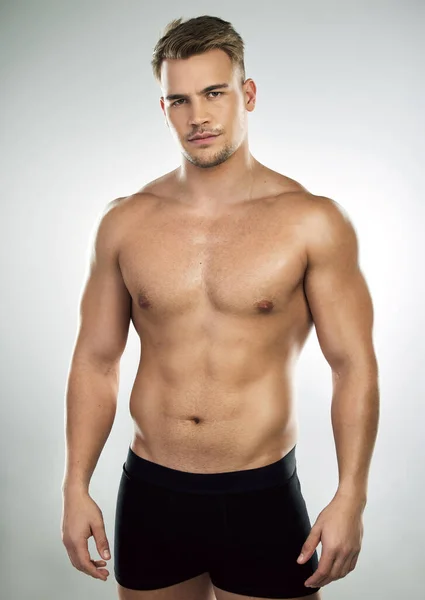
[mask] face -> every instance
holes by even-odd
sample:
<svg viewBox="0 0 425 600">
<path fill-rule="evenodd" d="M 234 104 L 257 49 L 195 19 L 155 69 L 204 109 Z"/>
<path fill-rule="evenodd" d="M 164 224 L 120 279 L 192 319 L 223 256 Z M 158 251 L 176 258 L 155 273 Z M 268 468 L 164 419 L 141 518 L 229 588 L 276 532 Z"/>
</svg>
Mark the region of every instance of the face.
<svg viewBox="0 0 425 600">
<path fill-rule="evenodd" d="M 161 86 L 163 93 L 160 103 L 170 130 L 180 147 L 185 158 L 196 166 L 204 168 L 213 167 L 225 161 L 240 147 L 247 135 L 247 113 L 254 109 L 256 89 L 254 82 L 250 79 L 241 84 L 239 70 L 234 67 L 228 55 L 220 49 L 216 49 L 185 59 L 167 59 L 162 63 L 161 74 Z M 193 136 L 201 133 L 210 133 L 215 136 L 206 140 L 190 141 Z"/>
</svg>

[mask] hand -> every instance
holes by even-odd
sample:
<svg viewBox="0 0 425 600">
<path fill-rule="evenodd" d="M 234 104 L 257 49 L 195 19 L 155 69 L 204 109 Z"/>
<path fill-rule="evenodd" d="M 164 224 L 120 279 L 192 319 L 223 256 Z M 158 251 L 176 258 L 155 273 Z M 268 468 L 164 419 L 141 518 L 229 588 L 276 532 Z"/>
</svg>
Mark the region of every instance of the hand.
<svg viewBox="0 0 425 600">
<path fill-rule="evenodd" d="M 92 560 L 89 553 L 87 540 L 93 534 L 97 549 L 101 557 L 110 559 L 109 546 L 105 531 L 102 512 L 98 506 L 86 491 L 74 490 L 64 493 L 63 500 L 64 500 L 61 527 L 62 540 L 65 546 L 72 564 L 79 570 L 93 577 L 106 581 L 110 572 L 103 568 L 107 563 L 103 560 Z"/>
<path fill-rule="evenodd" d="M 297 563 L 302 564 L 311 558 L 319 542 L 322 541 L 322 551 L 317 570 L 313 574 L 304 584 L 308 587 L 322 587 L 333 581 L 344 577 L 355 568 L 361 548 L 363 533 L 362 510 L 356 502 L 346 497 L 336 495 L 332 501 L 319 515 L 312 529 L 301 550 L 304 558 L 298 559 Z"/>
</svg>

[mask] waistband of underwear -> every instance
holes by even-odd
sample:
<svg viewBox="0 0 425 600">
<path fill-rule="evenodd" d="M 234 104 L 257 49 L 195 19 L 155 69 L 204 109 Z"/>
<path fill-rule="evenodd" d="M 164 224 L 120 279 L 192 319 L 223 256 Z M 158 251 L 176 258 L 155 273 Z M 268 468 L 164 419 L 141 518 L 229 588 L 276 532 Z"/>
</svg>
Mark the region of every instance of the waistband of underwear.
<svg viewBox="0 0 425 600">
<path fill-rule="evenodd" d="M 284 484 L 296 473 L 295 445 L 286 455 L 276 462 L 256 468 L 236 471 L 209 473 L 194 473 L 170 468 L 148 460 L 138 455 L 129 447 L 127 456 L 123 469 L 129 478 L 167 487 L 172 489 L 191 492 L 210 493 L 241 492 L 268 488 Z"/>
</svg>

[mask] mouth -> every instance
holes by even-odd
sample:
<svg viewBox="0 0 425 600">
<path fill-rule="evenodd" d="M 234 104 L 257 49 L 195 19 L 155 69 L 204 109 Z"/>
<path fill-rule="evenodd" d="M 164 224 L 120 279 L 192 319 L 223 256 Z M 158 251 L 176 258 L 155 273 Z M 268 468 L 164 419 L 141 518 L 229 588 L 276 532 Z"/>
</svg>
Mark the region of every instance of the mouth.
<svg viewBox="0 0 425 600">
<path fill-rule="evenodd" d="M 218 137 L 219 137 L 220 134 L 217 135 L 209 136 L 210 137 L 198 138 L 190 140 L 189 141 L 194 144 L 200 145 L 201 144 L 210 143 Z"/>
</svg>

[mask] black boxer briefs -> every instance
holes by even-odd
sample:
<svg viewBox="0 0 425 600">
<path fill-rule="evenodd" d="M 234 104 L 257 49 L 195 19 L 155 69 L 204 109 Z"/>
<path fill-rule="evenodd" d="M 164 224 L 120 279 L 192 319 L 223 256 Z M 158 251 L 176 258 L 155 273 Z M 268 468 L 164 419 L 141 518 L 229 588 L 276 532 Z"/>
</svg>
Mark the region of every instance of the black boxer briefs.
<svg viewBox="0 0 425 600">
<path fill-rule="evenodd" d="M 304 583 L 318 567 L 317 550 L 305 564 L 299 565 L 296 560 L 312 528 L 297 473 L 295 447 L 277 462 L 254 469 L 216 473 L 195 473 L 168 468 L 140 457 L 129 447 L 127 458 L 123 466 L 116 505 L 114 541 L 114 572 L 117 582 L 125 587 L 136 590 L 151 590 L 166 587 L 209 572 L 212 583 L 221 589 L 238 594 L 268 598 L 291 598 L 315 594 L 321 587 L 307 588 Z"/>
</svg>

